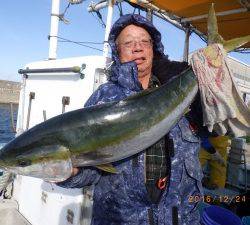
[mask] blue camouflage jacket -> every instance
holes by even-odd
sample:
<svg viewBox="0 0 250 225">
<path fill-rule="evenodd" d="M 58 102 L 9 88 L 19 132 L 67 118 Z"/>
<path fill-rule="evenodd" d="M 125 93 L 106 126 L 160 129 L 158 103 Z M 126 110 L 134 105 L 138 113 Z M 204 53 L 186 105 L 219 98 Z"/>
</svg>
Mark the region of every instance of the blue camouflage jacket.
<svg viewBox="0 0 250 225">
<path fill-rule="evenodd" d="M 93 204 L 92 225 L 147 225 L 151 224 L 168 225 L 173 225 L 173 215 L 178 213 L 178 225 L 194 225 L 199 224 L 199 214 L 196 208 L 197 204 L 194 200 L 196 196 L 201 196 L 201 182 L 202 174 L 198 158 L 198 153 L 200 146 L 199 140 L 190 130 L 188 121 L 184 117 L 169 131 L 169 138 L 173 140 L 174 152 L 171 158 L 171 168 L 170 177 L 166 188 L 158 204 L 153 204 L 150 200 L 146 190 L 144 177 L 145 169 L 145 152 L 138 153 L 138 155 L 113 163 L 119 173 L 115 174 L 110 174 L 102 172 L 97 169 L 89 167 L 80 169 L 78 174 L 59 184 L 60 186 L 68 188 L 79 188 L 90 185 L 94 185 Z M 111 70 L 111 75 L 108 82 L 100 86 L 94 93 L 84 106 L 89 106 L 103 103 L 111 101 L 118 101 L 142 90 L 142 88 L 137 76 L 137 69 L 135 63 L 131 62 L 120 64 L 115 47 L 114 41 L 117 35 L 117 29 L 132 23 L 141 25 L 148 30 L 154 41 L 158 40 L 157 44 L 154 44 L 154 51 L 163 55 L 163 47 L 160 41 L 160 33 L 147 21 L 142 17 L 138 15 L 125 15 L 118 20 L 114 25 L 111 31 L 109 40 L 112 50 L 114 63 Z M 137 163 L 133 163 L 133 157 L 138 157 Z M 154 32 L 150 33 L 151 28 Z M 153 221 L 149 220 L 153 217 Z"/>
</svg>

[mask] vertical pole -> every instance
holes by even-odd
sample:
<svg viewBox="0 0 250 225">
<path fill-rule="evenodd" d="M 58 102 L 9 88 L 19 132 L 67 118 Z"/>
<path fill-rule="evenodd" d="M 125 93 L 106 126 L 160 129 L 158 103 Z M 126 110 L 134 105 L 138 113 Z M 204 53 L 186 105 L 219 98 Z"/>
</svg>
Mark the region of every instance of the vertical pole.
<svg viewBox="0 0 250 225">
<path fill-rule="evenodd" d="M 18 110 L 18 117 L 17 122 L 18 122 L 16 131 L 17 133 L 17 135 L 19 135 L 24 132 L 25 128 L 24 121 L 25 104 L 26 88 L 26 81 L 28 76 L 25 74 L 23 74 L 22 83 L 21 91 L 20 94 Z"/>
<path fill-rule="evenodd" d="M 14 122 L 14 115 L 13 108 L 13 104 L 14 103 L 10 102 L 10 111 L 11 123 L 13 132 L 16 132 L 16 130 Z"/>
<path fill-rule="evenodd" d="M 57 57 L 57 37 L 58 33 L 59 19 L 58 14 L 59 16 L 60 6 L 60 0 L 52 0 L 51 18 L 50 36 L 49 41 L 49 58 L 50 60 L 58 58 Z"/>
<path fill-rule="evenodd" d="M 29 97 L 28 114 L 27 112 L 26 130 L 29 128 L 30 118 L 31 112 L 32 100 L 35 99 L 35 92 L 30 92 Z"/>
<path fill-rule="evenodd" d="M 147 9 L 146 16 L 147 19 L 151 22 L 153 22 L 153 13 L 151 9 Z"/>
<path fill-rule="evenodd" d="M 46 110 L 43 110 L 43 116 L 45 122 L 47 119 L 46 114 Z"/>
<path fill-rule="evenodd" d="M 190 30 L 190 26 L 187 26 L 186 30 L 185 31 L 185 41 L 184 48 L 183 57 L 183 61 L 188 62 L 189 48 L 189 44 Z"/>
<path fill-rule="evenodd" d="M 108 3 L 108 11 L 106 25 L 105 33 L 104 44 L 103 51 L 103 55 L 106 59 L 108 56 L 108 39 L 111 28 L 112 19 L 113 13 L 113 0 L 109 0 Z"/>
<path fill-rule="evenodd" d="M 26 87 L 27 77 L 28 77 L 27 75 L 23 75 L 23 88 L 22 92 L 23 90 L 22 97 L 22 109 L 21 113 L 22 121 L 21 129 L 19 133 L 21 133 L 25 130 L 24 126 L 25 128 L 24 123 L 24 119 L 25 105 Z"/>
</svg>

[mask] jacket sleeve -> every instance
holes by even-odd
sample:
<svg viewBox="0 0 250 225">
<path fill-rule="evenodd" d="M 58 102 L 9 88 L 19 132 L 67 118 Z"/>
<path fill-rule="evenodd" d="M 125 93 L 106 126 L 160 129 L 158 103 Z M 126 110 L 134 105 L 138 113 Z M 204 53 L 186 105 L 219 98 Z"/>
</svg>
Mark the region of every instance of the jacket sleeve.
<svg viewBox="0 0 250 225">
<path fill-rule="evenodd" d="M 79 173 L 74 176 L 73 176 L 62 182 L 57 183 L 57 185 L 66 188 L 81 188 L 85 186 L 89 186 L 93 184 L 95 184 L 99 181 L 100 175 L 101 172 L 96 169 L 93 167 L 87 167 L 85 168 L 79 168 Z"/>
<path fill-rule="evenodd" d="M 57 183 L 57 185 L 58 185 L 65 188 L 81 188 L 85 186 L 89 186 L 98 182 L 102 172 L 94 167 L 81 167 L 83 168 L 79 168 L 79 172 L 74 176 L 73 176 L 62 182 Z M 109 100 L 105 94 L 105 85 L 102 85 L 92 94 L 85 104 L 84 107 L 88 107 L 103 103 L 110 101 Z"/>
<path fill-rule="evenodd" d="M 204 137 L 202 138 L 201 139 L 201 147 L 206 151 L 211 154 L 213 154 L 217 151 L 216 150 L 212 145 L 209 140 L 208 137 Z"/>
</svg>

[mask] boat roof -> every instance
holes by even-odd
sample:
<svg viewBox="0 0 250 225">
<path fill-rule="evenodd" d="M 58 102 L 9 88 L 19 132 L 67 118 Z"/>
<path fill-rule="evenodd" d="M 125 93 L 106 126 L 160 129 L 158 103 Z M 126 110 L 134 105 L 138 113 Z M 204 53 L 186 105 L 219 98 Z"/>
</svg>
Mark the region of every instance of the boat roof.
<svg viewBox="0 0 250 225">
<path fill-rule="evenodd" d="M 159 0 L 153 0 L 149 1 L 145 0 L 130 0 L 135 4 L 137 4 L 143 7 L 148 7 L 149 3 L 159 8 L 160 12 L 165 12 L 171 19 L 175 20 L 182 25 L 189 22 L 192 26 L 194 28 L 200 32 L 205 35 L 207 34 L 207 16 L 209 9 L 211 5 L 211 0 L 177 0 L 173 1 Z M 225 40 L 229 40 L 233 38 L 242 37 L 250 34 L 250 0 L 213 0 L 215 11 L 217 16 L 218 28 L 220 34 Z M 247 44 L 242 47 L 246 48 L 250 48 L 250 43 Z"/>
</svg>

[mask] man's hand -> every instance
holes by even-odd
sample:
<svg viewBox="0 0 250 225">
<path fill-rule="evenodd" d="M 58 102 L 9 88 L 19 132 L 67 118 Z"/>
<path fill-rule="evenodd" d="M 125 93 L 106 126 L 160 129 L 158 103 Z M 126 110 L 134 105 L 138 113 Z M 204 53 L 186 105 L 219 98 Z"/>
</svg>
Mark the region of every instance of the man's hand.
<svg viewBox="0 0 250 225">
<path fill-rule="evenodd" d="M 226 162 L 225 161 L 222 157 L 220 153 L 217 151 L 215 153 L 211 154 L 212 160 L 217 161 L 220 165 L 225 166 L 226 166 Z"/>
<path fill-rule="evenodd" d="M 75 167 L 72 169 L 72 173 L 71 176 L 75 176 L 79 171 L 79 168 Z"/>
</svg>

